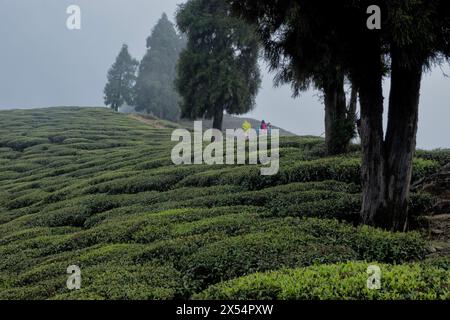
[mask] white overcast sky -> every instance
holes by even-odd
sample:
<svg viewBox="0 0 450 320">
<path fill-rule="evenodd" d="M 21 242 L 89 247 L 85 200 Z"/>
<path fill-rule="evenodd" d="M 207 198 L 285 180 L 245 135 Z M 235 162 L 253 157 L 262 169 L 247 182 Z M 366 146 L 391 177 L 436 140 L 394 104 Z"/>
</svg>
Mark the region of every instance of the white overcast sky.
<svg viewBox="0 0 450 320">
<path fill-rule="evenodd" d="M 145 51 L 145 40 L 162 13 L 166 12 L 173 22 L 177 6 L 182 0 L 0 0 L 0 109 L 57 106 L 63 105 L 94 106 L 103 105 L 102 93 L 106 78 L 106 73 L 118 53 L 122 43 L 128 43 L 132 56 L 141 59 Z M 323 123 L 324 112 L 317 92 L 307 92 L 297 99 L 292 99 L 290 87 L 272 88 L 272 76 L 267 73 L 263 64 L 262 67 L 264 76 L 262 88 L 257 99 L 257 106 L 250 116 L 267 121 L 301 135 L 320 135 L 324 132 Z M 418 147 L 428 149 L 442 147 L 450 147 L 450 79 L 445 77 L 443 72 L 439 67 L 424 77 L 422 90 L 418 142 Z M 66 9 L 70 4 L 80 5 L 82 12 L 82 31 L 69 31 L 66 27 Z M 388 97 L 388 81 L 386 81 L 385 99 Z M 443 67 L 444 72 L 450 74 L 449 67 Z"/>
</svg>

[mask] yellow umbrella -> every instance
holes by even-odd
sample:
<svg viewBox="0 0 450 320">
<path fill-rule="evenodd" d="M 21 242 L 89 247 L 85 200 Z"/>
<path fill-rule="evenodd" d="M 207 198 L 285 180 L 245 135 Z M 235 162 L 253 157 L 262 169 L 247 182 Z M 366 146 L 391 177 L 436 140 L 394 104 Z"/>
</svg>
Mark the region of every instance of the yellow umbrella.
<svg viewBox="0 0 450 320">
<path fill-rule="evenodd" d="M 245 131 L 243 132 L 248 132 L 251 128 L 251 124 L 247 121 L 245 121 L 242 126 L 242 129 Z"/>
</svg>

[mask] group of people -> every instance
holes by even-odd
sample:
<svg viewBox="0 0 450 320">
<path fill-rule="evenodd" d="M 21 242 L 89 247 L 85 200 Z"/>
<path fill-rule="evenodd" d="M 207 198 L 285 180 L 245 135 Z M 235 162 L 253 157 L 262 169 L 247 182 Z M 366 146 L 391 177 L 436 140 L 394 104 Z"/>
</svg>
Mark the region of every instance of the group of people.
<svg viewBox="0 0 450 320">
<path fill-rule="evenodd" d="M 258 135 L 266 135 L 271 134 L 272 126 L 270 122 L 266 123 L 265 120 L 262 120 L 260 125 L 259 128 L 256 128 L 256 131 Z M 244 121 L 242 128 L 246 135 L 248 134 L 249 130 L 253 129 L 249 121 Z"/>
<path fill-rule="evenodd" d="M 258 134 L 262 134 L 262 135 L 266 134 L 270 134 L 272 129 L 272 126 L 270 122 L 268 123 L 265 122 L 265 120 L 262 120 L 259 130 L 257 129 Z"/>
</svg>

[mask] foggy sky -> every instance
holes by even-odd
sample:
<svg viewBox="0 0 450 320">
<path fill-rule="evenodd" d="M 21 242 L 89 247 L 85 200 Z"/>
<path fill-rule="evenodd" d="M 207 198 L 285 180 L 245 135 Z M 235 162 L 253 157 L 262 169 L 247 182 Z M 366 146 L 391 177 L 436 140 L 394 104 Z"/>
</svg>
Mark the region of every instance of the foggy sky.
<svg viewBox="0 0 450 320">
<path fill-rule="evenodd" d="M 153 27 L 164 11 L 173 22 L 177 4 L 184 0 L 0 0 L 0 109 L 70 105 L 83 106 L 103 106 L 103 88 L 105 84 L 107 71 L 115 59 L 123 43 L 129 44 L 130 53 L 140 60 L 145 52 L 145 40 L 150 34 Z M 272 85 L 272 76 L 265 72 L 265 66 L 261 64 L 264 76 L 262 88 L 258 97 L 256 109 L 248 115 L 259 119 L 263 119 L 300 135 L 321 135 L 324 131 L 323 119 L 324 113 L 318 92 L 312 91 L 305 93 L 298 99 L 291 99 L 291 89 L 287 86 L 274 89 Z M 442 147 L 450 147 L 450 107 L 450 79 L 444 77 L 443 72 L 440 68 L 436 68 L 425 76 L 422 89 L 418 141 L 418 147 L 428 149 Z M 66 8 L 72 4 L 80 5 L 82 12 L 82 30 L 72 32 L 66 28 Z M 385 101 L 388 97 L 388 81 L 385 81 Z M 450 75 L 450 69 L 445 66 L 444 71 Z"/>
</svg>

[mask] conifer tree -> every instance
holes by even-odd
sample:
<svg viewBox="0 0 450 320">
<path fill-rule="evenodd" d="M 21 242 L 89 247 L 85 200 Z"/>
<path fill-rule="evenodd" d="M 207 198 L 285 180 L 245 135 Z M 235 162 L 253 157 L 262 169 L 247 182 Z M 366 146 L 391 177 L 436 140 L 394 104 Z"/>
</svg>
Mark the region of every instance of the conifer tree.
<svg viewBox="0 0 450 320">
<path fill-rule="evenodd" d="M 185 45 L 185 41 L 183 37 L 177 33 L 173 25 L 168 19 L 167 15 L 164 13 L 153 30 L 151 35 L 147 40 L 147 51 L 140 64 L 136 85 L 134 89 L 134 104 L 137 111 L 143 111 L 161 118 L 173 121 L 177 121 L 180 115 L 179 100 L 179 96 L 175 89 L 174 83 L 176 72 L 176 67 L 180 53 Z"/>
<path fill-rule="evenodd" d="M 241 19 L 231 15 L 229 5 L 223 0 L 191 0 L 181 6 L 177 16 L 177 23 L 181 31 L 185 33 L 188 38 L 187 49 L 182 52 L 178 69 L 177 88 L 183 99 L 182 106 L 182 116 L 192 119 L 203 117 L 213 119 L 213 127 L 221 131 L 224 110 L 229 114 L 245 114 L 255 106 L 255 98 L 260 86 L 260 73 L 258 63 L 258 38 L 253 27 Z"/>
<path fill-rule="evenodd" d="M 111 107 L 114 111 L 118 111 L 120 107 L 126 103 L 131 106 L 133 102 L 132 97 L 132 92 L 136 77 L 136 70 L 139 63 L 131 57 L 128 51 L 128 46 L 124 44 L 115 62 L 108 72 L 108 81 L 104 90 L 104 100 L 106 105 Z"/>
</svg>

